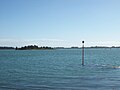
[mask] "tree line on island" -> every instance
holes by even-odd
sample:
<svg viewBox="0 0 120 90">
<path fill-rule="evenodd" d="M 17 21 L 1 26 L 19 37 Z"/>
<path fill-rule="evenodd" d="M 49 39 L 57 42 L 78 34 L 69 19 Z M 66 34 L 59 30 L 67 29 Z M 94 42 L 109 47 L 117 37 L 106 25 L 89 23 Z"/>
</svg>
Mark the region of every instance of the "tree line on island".
<svg viewBox="0 0 120 90">
<path fill-rule="evenodd" d="M 39 47 L 36 45 L 27 45 L 29 46 L 25 46 L 20 48 L 17 47 L 14 49 L 19 50 L 38 50 L 43 49 L 41 50 L 50 49 L 54 49 L 51 47 L 45 46 L 41 47 L 43 46 Z"/>
</svg>

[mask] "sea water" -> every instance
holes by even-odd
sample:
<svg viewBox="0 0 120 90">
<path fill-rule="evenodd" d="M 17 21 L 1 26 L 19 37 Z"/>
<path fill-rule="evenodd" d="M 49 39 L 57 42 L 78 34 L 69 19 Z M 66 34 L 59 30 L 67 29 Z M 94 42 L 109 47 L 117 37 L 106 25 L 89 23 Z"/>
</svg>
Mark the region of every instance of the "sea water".
<svg viewBox="0 0 120 90">
<path fill-rule="evenodd" d="M 120 49 L 114 49 L 116 48 L 108 49 L 85 49 L 85 66 L 81 66 L 81 49 L 65 49 L 45 50 L 0 50 L 0 90 L 120 90 Z"/>
</svg>

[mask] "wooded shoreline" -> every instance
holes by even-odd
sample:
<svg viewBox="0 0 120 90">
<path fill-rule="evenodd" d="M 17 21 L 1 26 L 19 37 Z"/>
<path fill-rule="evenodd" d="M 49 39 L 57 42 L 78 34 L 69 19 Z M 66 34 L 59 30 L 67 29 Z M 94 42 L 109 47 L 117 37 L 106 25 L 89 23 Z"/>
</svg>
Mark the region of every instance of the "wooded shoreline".
<svg viewBox="0 0 120 90">
<path fill-rule="evenodd" d="M 20 48 L 16 47 L 10 47 L 4 46 L 0 46 L 0 50 L 46 50 L 59 49 L 81 49 L 81 47 L 67 47 L 69 48 L 63 47 L 54 47 L 42 46 L 40 47 L 36 45 L 27 45 L 29 46 L 18 47 Z M 101 48 L 105 49 L 103 48 L 107 49 L 106 48 L 112 49 L 110 48 L 120 48 L 120 46 L 116 46 L 118 47 L 114 46 L 110 47 L 104 46 L 93 46 L 89 47 L 83 47 L 86 49 L 103 49 Z"/>
</svg>

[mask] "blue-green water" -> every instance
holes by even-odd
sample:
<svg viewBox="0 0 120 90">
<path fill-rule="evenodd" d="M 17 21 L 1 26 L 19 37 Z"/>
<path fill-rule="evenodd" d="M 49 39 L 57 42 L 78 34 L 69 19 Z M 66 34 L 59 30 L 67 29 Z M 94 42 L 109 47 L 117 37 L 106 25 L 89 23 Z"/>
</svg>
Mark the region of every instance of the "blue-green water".
<svg viewBox="0 0 120 90">
<path fill-rule="evenodd" d="M 0 90 L 120 90 L 120 49 L 86 49 L 85 52 L 85 66 L 81 66 L 81 49 L 59 49 L 57 50 L 28 50 L 24 51 L 6 50 L 0 50 Z"/>
</svg>

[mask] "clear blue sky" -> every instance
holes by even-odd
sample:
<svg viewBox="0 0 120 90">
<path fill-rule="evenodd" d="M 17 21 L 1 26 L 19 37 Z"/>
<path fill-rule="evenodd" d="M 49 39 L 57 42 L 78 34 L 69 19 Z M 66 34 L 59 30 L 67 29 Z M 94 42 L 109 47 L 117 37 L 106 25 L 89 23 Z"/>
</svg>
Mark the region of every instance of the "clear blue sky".
<svg viewBox="0 0 120 90">
<path fill-rule="evenodd" d="M 120 46 L 120 0 L 0 0 L 0 46 L 20 46 L 28 44 L 46 45 L 51 46 L 66 46 L 64 47 L 73 46 L 80 46 L 82 40 L 85 40 L 86 46 L 95 46 L 93 45 L 110 46 L 115 45 Z"/>
</svg>

